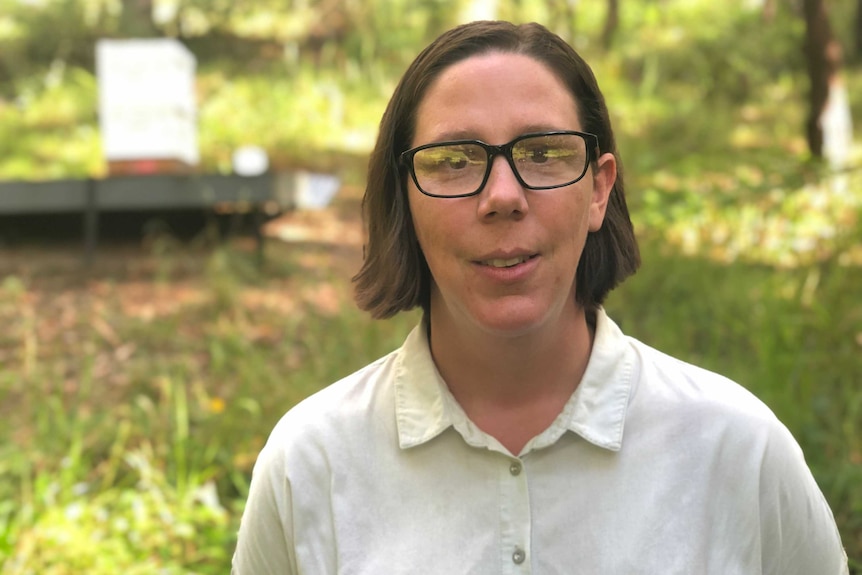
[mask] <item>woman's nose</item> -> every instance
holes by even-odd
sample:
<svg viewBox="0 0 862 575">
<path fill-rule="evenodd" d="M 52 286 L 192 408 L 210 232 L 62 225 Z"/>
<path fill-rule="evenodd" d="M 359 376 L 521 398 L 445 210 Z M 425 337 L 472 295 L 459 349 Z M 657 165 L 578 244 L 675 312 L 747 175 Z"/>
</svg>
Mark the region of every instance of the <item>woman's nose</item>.
<svg viewBox="0 0 862 575">
<path fill-rule="evenodd" d="M 516 176 L 511 165 L 504 156 L 498 156 L 493 159 L 488 179 L 479 196 L 479 202 L 478 211 L 480 218 L 485 219 L 496 217 L 523 217 L 528 211 L 529 207 L 527 201 L 525 190 Z"/>
</svg>

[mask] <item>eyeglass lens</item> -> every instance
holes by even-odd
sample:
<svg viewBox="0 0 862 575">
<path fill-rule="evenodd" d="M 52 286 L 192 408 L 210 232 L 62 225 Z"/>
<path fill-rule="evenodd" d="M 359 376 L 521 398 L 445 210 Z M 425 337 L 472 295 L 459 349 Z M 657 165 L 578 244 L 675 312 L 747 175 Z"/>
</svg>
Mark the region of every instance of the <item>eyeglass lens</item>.
<svg viewBox="0 0 862 575">
<path fill-rule="evenodd" d="M 512 162 L 523 183 L 532 188 L 550 188 L 568 184 L 582 177 L 585 172 L 588 157 L 585 139 L 575 134 L 555 134 L 528 137 L 517 141 L 511 149 Z M 413 157 L 413 166 L 418 185 L 425 193 L 447 196 L 464 195 L 474 193 L 481 187 L 488 169 L 488 152 L 478 143 L 443 144 L 419 150 Z"/>
</svg>

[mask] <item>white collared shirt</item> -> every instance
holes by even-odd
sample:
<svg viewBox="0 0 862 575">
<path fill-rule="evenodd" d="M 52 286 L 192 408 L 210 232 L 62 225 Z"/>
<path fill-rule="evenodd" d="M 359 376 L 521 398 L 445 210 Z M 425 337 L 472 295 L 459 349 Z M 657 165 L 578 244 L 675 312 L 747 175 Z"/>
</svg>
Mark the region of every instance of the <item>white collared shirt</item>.
<svg viewBox="0 0 862 575">
<path fill-rule="evenodd" d="M 301 402 L 280 420 L 256 463 L 233 564 L 234 575 L 560 574 L 846 575 L 847 562 L 832 515 L 792 436 L 763 403 L 734 382 L 670 357 L 626 336 L 600 309 L 592 353 L 582 381 L 555 421 L 515 456 L 470 421 L 447 388 L 433 362 L 424 328 L 414 328 L 401 348 Z"/>
</svg>

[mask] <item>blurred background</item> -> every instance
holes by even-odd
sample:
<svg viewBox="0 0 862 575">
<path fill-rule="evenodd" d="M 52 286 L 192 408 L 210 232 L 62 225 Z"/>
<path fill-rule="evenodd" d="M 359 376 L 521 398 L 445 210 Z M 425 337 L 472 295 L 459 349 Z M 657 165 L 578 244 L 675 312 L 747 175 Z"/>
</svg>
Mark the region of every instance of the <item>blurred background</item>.
<svg viewBox="0 0 862 575">
<path fill-rule="evenodd" d="M 862 137 L 862 67 L 862 0 L 278 0 L 0 0 L 0 212 L 7 192 L 19 205 L 61 182 L 53 193 L 129 180 L 157 183 L 151 170 L 185 181 L 221 181 L 242 189 L 236 151 L 252 151 L 252 172 L 288 177 L 291 201 L 265 201 L 251 210 L 240 193 L 178 213 L 148 211 L 98 214 L 98 246 L 87 245 L 85 212 L 0 213 L 0 574 L 227 573 L 255 457 L 278 418 L 297 401 L 398 346 L 419 316 L 413 313 L 376 323 L 354 309 L 349 281 L 361 262 L 362 226 L 359 211 L 367 160 L 382 112 L 398 79 L 415 54 L 440 32 L 463 21 L 488 18 L 543 22 L 570 42 L 591 62 L 609 104 L 625 170 L 627 195 L 643 251 L 643 268 L 611 295 L 606 307 L 627 333 L 669 353 L 732 377 L 765 401 L 796 436 L 836 518 L 855 573 L 862 567 Z M 187 164 L 118 165 L 107 153 L 96 45 L 102 39 L 169 38 L 193 57 L 194 155 Z M 332 201 L 296 202 L 309 180 L 339 183 Z"/>
</svg>

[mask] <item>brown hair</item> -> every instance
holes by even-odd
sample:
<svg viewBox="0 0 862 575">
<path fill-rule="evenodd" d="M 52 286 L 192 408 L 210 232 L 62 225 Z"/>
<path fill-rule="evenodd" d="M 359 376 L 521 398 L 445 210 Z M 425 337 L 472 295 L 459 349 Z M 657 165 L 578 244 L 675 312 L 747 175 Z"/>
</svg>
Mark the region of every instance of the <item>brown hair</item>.
<svg viewBox="0 0 862 575">
<path fill-rule="evenodd" d="M 414 132 L 417 109 L 432 82 L 449 66 L 472 56 L 492 52 L 521 53 L 545 64 L 563 81 L 579 104 L 579 118 L 584 131 L 598 135 L 599 150 L 617 155 L 618 175 L 610 196 L 603 225 L 598 231 L 589 232 L 576 274 L 576 301 L 590 313 L 602 304 L 610 290 L 636 271 L 641 261 L 626 203 L 621 166 L 606 104 L 590 67 L 566 42 L 539 24 L 515 25 L 507 22 L 484 21 L 466 24 L 445 32 L 420 53 L 407 70 L 395 90 L 381 121 L 378 139 L 369 161 L 367 185 L 363 202 L 363 212 L 368 235 L 363 266 L 354 279 L 357 305 L 377 318 L 385 318 L 420 305 L 428 313 L 430 302 L 430 271 L 417 241 L 405 189 L 406 180 L 399 166 L 399 155 L 410 147 Z"/>
</svg>

